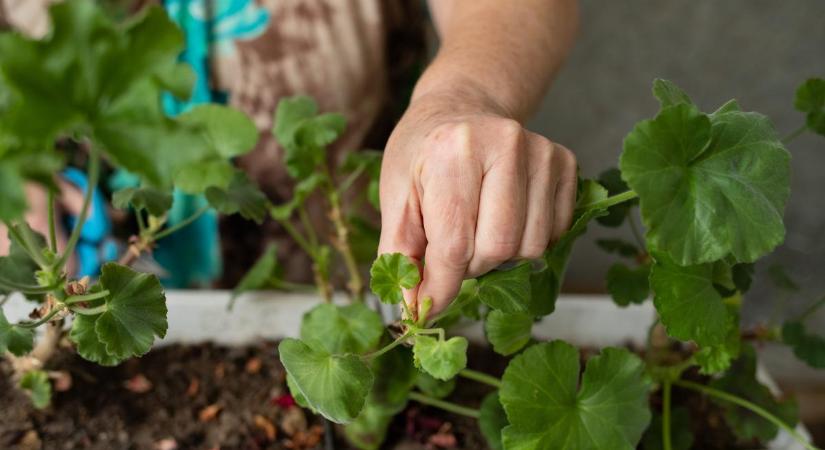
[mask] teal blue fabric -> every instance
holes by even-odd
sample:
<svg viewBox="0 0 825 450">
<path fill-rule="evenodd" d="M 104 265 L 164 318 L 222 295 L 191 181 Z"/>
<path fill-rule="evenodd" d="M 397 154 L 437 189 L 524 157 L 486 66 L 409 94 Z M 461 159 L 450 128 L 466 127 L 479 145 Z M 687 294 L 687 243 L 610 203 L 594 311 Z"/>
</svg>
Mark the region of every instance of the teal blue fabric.
<svg viewBox="0 0 825 450">
<path fill-rule="evenodd" d="M 234 52 L 234 39 L 251 38 L 264 32 L 269 21 L 268 11 L 256 5 L 255 0 L 165 0 L 164 5 L 171 19 L 181 27 L 185 35 L 186 47 L 179 60 L 190 64 L 196 75 L 196 81 L 190 100 L 182 101 L 168 94 L 163 97 L 163 105 L 167 115 L 174 116 L 202 103 L 226 103 L 227 94 L 210 90 L 210 51 Z M 220 275 L 222 268 L 217 214 L 211 210 L 185 228 L 160 241 L 154 253 L 155 259 L 170 275 L 161 281 L 168 287 L 190 287 L 208 284 Z M 168 225 L 173 225 L 187 218 L 207 204 L 203 196 L 194 196 L 176 191 L 172 208 L 168 216 Z"/>
</svg>

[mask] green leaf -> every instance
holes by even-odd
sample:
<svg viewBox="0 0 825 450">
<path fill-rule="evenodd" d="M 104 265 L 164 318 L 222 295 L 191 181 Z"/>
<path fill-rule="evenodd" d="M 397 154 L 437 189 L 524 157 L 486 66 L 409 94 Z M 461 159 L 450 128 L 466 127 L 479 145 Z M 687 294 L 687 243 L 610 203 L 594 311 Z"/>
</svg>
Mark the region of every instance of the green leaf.
<svg viewBox="0 0 825 450">
<path fill-rule="evenodd" d="M 797 88 L 794 105 L 796 109 L 806 114 L 806 125 L 813 131 L 821 135 L 825 135 L 825 80 L 818 78 L 812 78 L 807 80 Z"/>
<path fill-rule="evenodd" d="M 760 114 L 733 111 L 707 116 L 691 105 L 682 103 L 663 109 L 654 119 L 640 122 L 626 138 L 620 164 L 624 179 L 639 195 L 642 217 L 648 229 L 647 238 L 649 245 L 666 252 L 680 265 L 691 265 L 718 260 L 730 255 L 738 262 L 752 262 L 770 251 L 784 240 L 783 212 L 789 193 L 789 155 L 779 140 L 769 120 Z"/>
<path fill-rule="evenodd" d="M 684 104 L 692 105 L 692 102 L 688 95 L 680 88 L 671 81 L 658 78 L 654 80 L 652 89 L 654 97 L 655 97 L 659 100 L 661 108 L 663 109 L 673 105 Z"/>
<path fill-rule="evenodd" d="M 35 274 L 40 268 L 37 264 L 24 249 L 23 245 L 19 242 L 9 232 L 8 236 L 10 242 L 9 255 L 0 257 L 0 281 L 4 281 L 20 285 L 38 285 Z M 29 227 L 29 231 L 35 234 L 36 240 L 35 244 L 40 248 L 45 248 L 45 239 L 39 234 L 35 233 Z M 0 294 L 6 295 L 13 291 L 1 288 L 0 286 Z M 28 227 L 27 223 L 21 223 L 21 225 L 14 225 L 14 227 L 24 226 Z M 33 296 L 29 299 L 35 299 Z"/>
<path fill-rule="evenodd" d="M 209 204 L 222 214 L 233 214 L 238 213 L 245 219 L 261 224 L 267 213 L 269 202 L 267 198 L 249 178 L 241 171 L 236 171 L 228 187 L 224 189 L 212 186 L 208 188 L 205 195 Z"/>
<path fill-rule="evenodd" d="M 39 409 L 44 409 L 51 403 L 52 389 L 47 373 L 41 370 L 31 370 L 24 374 L 20 381 L 20 387 L 27 392 L 31 399 L 34 406 Z"/>
<path fill-rule="evenodd" d="M 452 378 L 446 381 L 437 379 L 423 371 L 416 371 L 417 375 L 415 383 L 415 386 L 424 393 L 429 396 L 439 399 L 447 397 L 455 390 L 456 384 L 456 378 Z"/>
<path fill-rule="evenodd" d="M 258 132 L 253 122 L 244 113 L 227 106 L 212 104 L 202 104 L 177 117 L 179 121 L 203 129 L 208 142 L 213 148 L 215 153 L 226 159 L 242 155 L 247 153 L 254 148 L 258 140 Z"/>
<path fill-rule="evenodd" d="M 33 349 L 34 330 L 18 327 L 9 323 L 1 308 L 0 310 L 0 354 L 4 354 L 7 350 L 16 356 L 22 356 L 28 353 Z"/>
<path fill-rule="evenodd" d="M 204 193 L 210 188 L 224 189 L 232 183 L 233 178 L 238 171 L 231 163 L 223 159 L 216 157 L 192 163 L 180 169 L 175 176 L 175 187 L 188 194 L 195 195 Z"/>
<path fill-rule="evenodd" d="M 246 272 L 233 291 L 232 297 L 236 298 L 244 292 L 261 289 L 269 286 L 272 279 L 277 276 L 278 263 L 277 258 L 277 246 L 271 242 L 250 269 Z"/>
<path fill-rule="evenodd" d="M 286 379 L 287 386 L 296 403 L 303 408 L 312 410 L 314 414 L 317 413 L 309 404 L 304 396 L 300 391 L 293 377 L 287 372 Z"/>
<path fill-rule="evenodd" d="M 367 401 L 364 406 L 361 412 L 356 419 L 345 426 L 344 431 L 347 438 L 356 448 L 363 450 L 376 450 L 380 448 L 386 437 L 389 426 L 394 418 L 394 414 L 388 414 L 384 409 L 370 401 Z"/>
<path fill-rule="evenodd" d="M 766 386 L 762 385 L 756 378 L 756 353 L 750 345 L 744 346 L 740 359 L 735 361 L 728 372 L 721 378 L 711 381 L 709 386 L 750 401 L 765 409 L 779 418 L 785 423 L 793 427 L 798 422 L 796 402 L 790 400 L 778 401 Z M 778 430 L 777 426 L 752 412 L 729 402 L 711 398 L 723 410 L 725 420 L 737 437 L 744 442 L 756 439 L 762 442 L 767 442 L 776 437 Z"/>
<path fill-rule="evenodd" d="M 113 263 L 107 263 L 102 266 L 100 280 L 101 289 L 107 290 L 111 293 L 104 298 L 106 311 L 95 317 L 95 331 L 99 340 L 105 344 L 106 353 L 119 360 L 134 356 L 141 356 L 149 351 L 156 336 L 164 338 L 168 325 L 166 316 L 167 310 L 163 289 L 156 276 L 137 272 L 127 267 Z"/>
<path fill-rule="evenodd" d="M 639 249 L 632 243 L 619 239 L 597 239 L 596 244 L 597 246 L 608 253 L 614 253 L 622 257 L 633 258 L 640 254 Z"/>
<path fill-rule="evenodd" d="M 656 261 L 651 270 L 650 286 L 654 293 L 654 304 L 666 329 L 669 336 L 685 341 L 692 340 L 701 346 L 711 346 L 723 343 L 728 329 L 729 318 L 727 309 L 720 295 L 714 287 L 714 264 L 705 264 L 683 267 L 676 264 L 664 255 L 653 255 Z"/>
<path fill-rule="evenodd" d="M 287 202 L 281 205 L 273 206 L 270 210 L 270 214 L 277 220 L 283 221 L 289 219 L 297 208 L 303 205 L 308 197 L 319 187 L 326 181 L 326 176 L 318 173 L 312 173 L 307 177 L 299 181 L 294 187 L 291 199 Z"/>
<path fill-rule="evenodd" d="M 616 304 L 623 307 L 627 306 L 632 303 L 637 305 L 642 303 L 649 297 L 649 285 L 650 265 L 646 264 L 635 268 L 631 268 L 622 263 L 615 263 L 609 269 L 607 275 L 607 289 Z"/>
<path fill-rule="evenodd" d="M 741 263 L 735 265 L 731 268 L 732 272 L 732 280 L 737 290 L 743 294 L 749 290 L 752 282 L 754 270 L 754 265 L 750 263 Z"/>
<path fill-rule="evenodd" d="M 416 365 L 437 379 L 446 380 L 454 377 L 458 372 L 466 367 L 467 359 L 466 355 L 468 344 L 467 338 L 457 336 L 443 340 L 424 335 L 418 335 L 415 339 L 413 350 Z"/>
<path fill-rule="evenodd" d="M 562 341 L 533 345 L 512 360 L 505 371 L 499 396 L 510 423 L 503 431 L 503 445 L 507 450 L 564 449 L 635 449 L 652 416 L 647 403 L 651 383 L 645 373 L 644 363 L 636 356 L 624 349 L 606 348 L 601 354 L 590 359 L 579 384 L 579 354 L 576 348 Z"/>
<path fill-rule="evenodd" d="M 479 427 L 482 434 L 485 438 L 491 450 L 502 450 L 502 429 L 508 425 L 507 417 L 499 399 L 499 395 L 496 391 L 487 395 L 482 402 L 480 408 Z"/>
<path fill-rule="evenodd" d="M 693 444 L 693 435 L 691 431 L 690 414 L 686 408 L 680 407 L 673 407 L 671 415 L 671 450 L 689 450 Z M 642 450 L 664 450 L 662 432 L 662 415 L 656 411 L 650 425 L 642 438 Z"/>
<path fill-rule="evenodd" d="M 301 327 L 301 340 L 311 347 L 323 349 L 332 354 L 349 353 L 362 354 L 374 349 L 378 344 L 384 332 L 384 326 L 381 318 L 377 313 L 360 302 L 345 306 L 338 306 L 324 303 L 317 306 L 304 315 Z"/>
<path fill-rule="evenodd" d="M 324 160 L 326 154 L 325 147 L 337 139 L 343 132 L 345 124 L 345 118 L 338 114 L 325 114 L 317 115 L 317 105 L 312 98 L 304 96 L 297 96 L 281 100 L 277 107 L 273 132 L 278 142 L 285 149 L 285 163 L 289 174 L 296 179 L 302 179 L 310 175 Z"/>
<path fill-rule="evenodd" d="M 728 370 L 732 362 L 739 356 L 741 348 L 740 321 L 738 307 L 730 305 L 727 306 L 728 316 L 728 321 L 725 341 L 721 344 L 714 345 L 701 348 L 694 356 L 696 361 L 700 367 L 700 373 L 707 375 L 720 373 Z"/>
<path fill-rule="evenodd" d="M 99 316 L 79 315 L 75 316 L 69 336 L 72 342 L 74 342 L 78 354 L 85 359 L 103 366 L 115 366 L 119 364 L 126 358 L 115 356 L 107 352 L 105 343 L 101 341 L 96 331 L 96 324 Z"/>
<path fill-rule="evenodd" d="M 825 368 L 825 339 L 821 336 L 808 332 L 802 322 L 795 321 L 784 323 L 782 330 L 782 339 L 784 343 L 792 348 L 795 355 L 810 366 L 816 368 Z"/>
<path fill-rule="evenodd" d="M 533 322 L 533 317 L 527 314 L 521 313 L 508 313 L 498 310 L 493 310 L 487 316 L 485 323 L 485 329 L 487 337 L 496 352 L 505 356 L 510 355 L 520 350 L 530 341 Z"/>
<path fill-rule="evenodd" d="M 600 225 L 611 227 L 617 227 L 621 225 L 631 210 L 633 205 L 637 204 L 637 199 L 619 204 L 613 206 L 608 209 L 608 214 L 604 216 L 595 218 Z M 617 195 L 630 189 L 621 177 L 621 172 L 616 168 L 611 168 L 601 173 L 598 178 L 598 183 L 603 187 L 607 189 L 607 195 Z"/>
<path fill-rule="evenodd" d="M 34 152 L 16 149 L 3 152 L 2 143 L 0 141 L 0 196 L 3 200 L 0 204 L 0 221 L 9 222 L 22 218 L 28 207 L 28 203 L 24 187 L 25 182 L 35 182 L 47 188 L 56 190 L 53 174 L 61 170 L 63 166 L 63 159 L 54 151 L 42 151 Z"/>
<path fill-rule="evenodd" d="M 156 189 L 147 187 L 139 188 L 125 188 L 113 193 L 112 198 L 112 203 L 114 207 L 121 209 L 125 209 L 130 206 L 137 210 L 144 210 L 148 211 L 150 215 L 157 217 L 163 216 L 172 207 L 173 197 L 170 193 Z"/>
<path fill-rule="evenodd" d="M 420 275 L 418 267 L 411 259 L 400 253 L 381 254 L 373 263 L 370 270 L 370 287 L 373 292 L 384 303 L 393 304 L 397 304 L 403 301 L 403 294 L 402 289 L 413 289 L 420 281 Z"/>
<path fill-rule="evenodd" d="M 188 100 L 191 96 L 192 90 L 196 81 L 196 75 L 193 69 L 186 63 L 179 63 L 177 64 L 169 64 L 158 70 L 156 77 L 158 84 L 164 89 L 170 91 L 170 93 L 179 99 L 184 100 Z"/>
<path fill-rule="evenodd" d="M 313 348 L 296 339 L 284 339 L 279 346 L 280 360 L 292 378 L 295 386 L 310 406 L 331 421 L 338 423 L 347 423 L 352 421 L 360 414 L 373 383 L 373 374 L 359 356 L 349 354 L 343 355 L 333 355 L 322 349 Z"/>
<path fill-rule="evenodd" d="M 389 414 L 395 414 L 401 412 L 407 403 L 409 393 L 418 380 L 420 372 L 414 368 L 412 351 L 408 347 L 400 346 L 376 358 L 372 362 L 371 367 L 375 380 L 367 402 Z"/>
<path fill-rule="evenodd" d="M 493 270 L 478 278 L 478 297 L 481 302 L 493 309 L 509 313 L 527 312 L 531 298 L 531 285 L 530 280 L 532 269 L 530 262 L 525 261 L 510 269 L 504 270 Z"/>
</svg>

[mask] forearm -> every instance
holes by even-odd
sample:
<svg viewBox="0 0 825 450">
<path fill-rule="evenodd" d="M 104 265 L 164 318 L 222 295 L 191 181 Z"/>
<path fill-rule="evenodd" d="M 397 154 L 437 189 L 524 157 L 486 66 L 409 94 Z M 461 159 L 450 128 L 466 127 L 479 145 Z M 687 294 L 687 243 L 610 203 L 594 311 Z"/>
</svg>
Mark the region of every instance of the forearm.
<svg viewBox="0 0 825 450">
<path fill-rule="evenodd" d="M 426 97 L 443 96 L 451 105 L 456 102 L 469 103 L 473 107 L 491 109 L 507 117 L 522 121 L 535 109 L 566 56 L 572 44 L 577 26 L 578 14 L 576 0 L 521 0 L 510 2 L 495 0 L 476 0 L 450 1 L 439 0 L 429 2 L 441 40 L 438 55 L 419 80 L 413 95 L 413 101 Z"/>
</svg>

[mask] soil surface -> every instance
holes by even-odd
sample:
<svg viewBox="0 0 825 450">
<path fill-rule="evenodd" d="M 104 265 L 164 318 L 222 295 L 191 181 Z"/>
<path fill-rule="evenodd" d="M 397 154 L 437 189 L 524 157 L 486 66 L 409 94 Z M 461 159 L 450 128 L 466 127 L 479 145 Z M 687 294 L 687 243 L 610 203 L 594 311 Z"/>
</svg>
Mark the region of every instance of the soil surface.
<svg viewBox="0 0 825 450">
<path fill-rule="evenodd" d="M 210 449 L 324 449 L 325 424 L 320 418 L 295 406 L 285 386 L 283 368 L 278 360 L 276 343 L 267 342 L 256 346 L 237 348 L 226 348 L 208 344 L 157 348 L 142 358 L 131 360 L 115 368 L 98 367 L 67 351 L 51 362 L 52 375 L 57 377 L 52 405 L 44 411 L 35 410 L 24 395 L 10 385 L 8 365 L 0 367 L 0 443 L 0 449 L 93 449 L 97 450 L 142 449 L 155 450 Z M 450 414 L 411 402 L 406 411 L 398 415 L 392 424 L 384 448 L 402 450 L 487 449 L 474 420 Z M 707 450 L 759 448 L 753 445 L 736 445 L 718 410 L 703 398 L 677 389 L 674 393 L 674 405 L 688 405 L 694 419 L 694 448 Z M 470 367 L 500 376 L 506 364 L 504 359 L 481 347 L 470 347 Z M 469 381 L 460 384 L 449 400 L 476 408 L 490 388 Z M 334 449 L 350 449 L 339 431 L 327 430 L 336 436 Z M 660 399 L 655 393 L 650 400 L 658 408 Z"/>
</svg>

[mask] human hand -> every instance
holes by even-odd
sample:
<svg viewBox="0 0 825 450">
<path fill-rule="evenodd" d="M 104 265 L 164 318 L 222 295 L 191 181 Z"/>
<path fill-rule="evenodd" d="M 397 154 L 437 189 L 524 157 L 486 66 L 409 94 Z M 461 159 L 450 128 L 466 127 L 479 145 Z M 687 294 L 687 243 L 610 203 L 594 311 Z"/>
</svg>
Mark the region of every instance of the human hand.
<svg viewBox="0 0 825 450">
<path fill-rule="evenodd" d="M 570 225 L 575 204 L 577 175 L 575 157 L 568 149 L 524 128 L 495 107 L 469 105 L 441 96 L 427 95 L 414 101 L 391 135 L 384 154 L 380 185 L 382 224 L 379 253 L 398 252 L 424 262 L 421 286 L 405 294 L 408 304 L 414 306 L 417 300 L 429 297 L 434 301 L 431 315 L 443 310 L 457 294 L 463 279 L 477 277 L 509 260 L 538 258 Z"/>
</svg>

